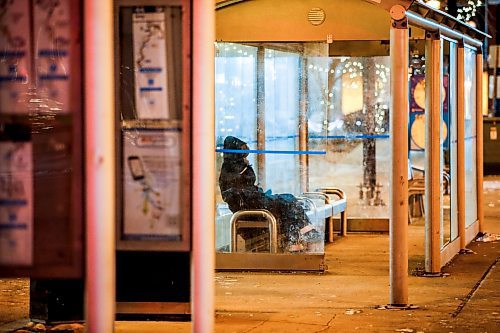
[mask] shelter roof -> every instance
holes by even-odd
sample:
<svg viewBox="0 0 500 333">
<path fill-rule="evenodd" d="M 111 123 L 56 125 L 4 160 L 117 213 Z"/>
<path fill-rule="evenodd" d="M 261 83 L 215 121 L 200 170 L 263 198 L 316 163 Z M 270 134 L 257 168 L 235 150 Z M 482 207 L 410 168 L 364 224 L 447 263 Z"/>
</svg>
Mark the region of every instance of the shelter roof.
<svg viewBox="0 0 500 333">
<path fill-rule="evenodd" d="M 375 39 L 386 39 L 385 34 L 377 26 L 377 24 L 382 25 L 389 17 L 377 14 L 377 11 L 372 11 L 373 15 L 370 17 L 372 29 L 367 30 L 363 26 L 363 21 L 367 18 L 361 18 L 361 23 L 356 21 L 356 17 L 359 12 L 361 16 L 365 14 L 367 6 L 361 3 L 368 3 L 388 12 L 395 5 L 401 5 L 409 11 L 418 16 L 426 20 L 430 20 L 438 24 L 459 32 L 475 39 L 482 40 L 490 36 L 466 23 L 442 11 L 433 8 L 427 5 L 421 0 L 321 0 L 313 2 L 307 1 L 302 1 L 304 7 L 314 4 L 318 6 L 324 6 L 327 10 L 334 7 L 336 11 L 344 15 L 350 13 L 349 21 L 352 22 L 351 27 L 347 30 L 339 28 L 346 23 L 338 20 L 339 16 L 335 17 L 336 21 L 329 29 L 334 33 L 333 39 L 348 40 L 350 32 L 354 39 L 364 40 Z M 265 6 L 266 0 L 215 0 L 216 7 L 217 11 L 232 6 L 252 3 L 252 6 L 257 7 L 261 4 L 267 9 L 272 8 L 269 5 Z M 286 10 L 293 6 L 293 1 L 287 0 L 280 6 Z M 280 14 L 278 12 L 274 12 L 275 16 Z M 276 4 L 280 1 L 272 0 Z M 274 21 L 268 21 L 270 25 Z M 302 32 L 308 34 L 307 30 Z"/>
</svg>

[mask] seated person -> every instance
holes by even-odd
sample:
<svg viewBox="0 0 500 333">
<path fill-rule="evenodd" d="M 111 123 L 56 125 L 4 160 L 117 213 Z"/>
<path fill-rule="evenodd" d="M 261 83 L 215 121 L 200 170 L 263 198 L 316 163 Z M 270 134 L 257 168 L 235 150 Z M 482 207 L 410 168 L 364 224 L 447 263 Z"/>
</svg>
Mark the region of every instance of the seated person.
<svg viewBox="0 0 500 333">
<path fill-rule="evenodd" d="M 256 177 L 254 170 L 247 159 L 248 153 L 224 153 L 224 158 L 219 179 L 219 184 L 223 200 L 227 203 L 230 210 L 234 213 L 240 210 L 265 209 L 269 211 L 274 215 L 278 222 L 278 233 L 284 236 L 283 243 L 280 247 L 289 251 L 297 251 L 303 249 L 301 242 L 307 239 L 313 238 L 318 239 L 319 233 L 312 226 L 303 208 L 296 198 L 291 194 L 277 194 L 273 195 L 270 190 L 265 192 L 259 187 L 255 185 Z M 245 142 L 233 136 L 227 136 L 224 141 L 224 149 L 229 150 L 248 150 L 249 148 Z"/>
</svg>

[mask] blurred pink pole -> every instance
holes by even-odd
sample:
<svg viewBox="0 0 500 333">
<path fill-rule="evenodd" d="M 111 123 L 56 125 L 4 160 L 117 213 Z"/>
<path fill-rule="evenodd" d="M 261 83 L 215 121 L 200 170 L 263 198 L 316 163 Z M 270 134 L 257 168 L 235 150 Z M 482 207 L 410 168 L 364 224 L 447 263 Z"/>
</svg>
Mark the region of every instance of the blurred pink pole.
<svg viewBox="0 0 500 333">
<path fill-rule="evenodd" d="M 86 311 L 87 333 L 110 333 L 114 331 L 115 302 L 115 157 L 115 133 L 113 36 L 113 0 L 84 0 L 84 65 L 85 81 L 84 85 L 85 101 L 85 136 L 86 184 L 85 188 L 87 241 L 86 254 L 87 263 L 86 272 Z"/>
<path fill-rule="evenodd" d="M 209 333 L 214 331 L 214 319 L 215 315 L 214 306 L 215 232 L 215 119 L 214 92 L 214 71 L 215 55 L 214 51 L 215 33 L 215 2 L 211 0 L 194 0 L 192 4 L 193 18 L 192 45 L 192 67 L 193 71 L 192 80 L 192 135 L 193 181 L 192 200 L 193 210 L 192 239 L 192 285 L 191 299 L 192 303 L 192 331 L 196 333 Z"/>
</svg>

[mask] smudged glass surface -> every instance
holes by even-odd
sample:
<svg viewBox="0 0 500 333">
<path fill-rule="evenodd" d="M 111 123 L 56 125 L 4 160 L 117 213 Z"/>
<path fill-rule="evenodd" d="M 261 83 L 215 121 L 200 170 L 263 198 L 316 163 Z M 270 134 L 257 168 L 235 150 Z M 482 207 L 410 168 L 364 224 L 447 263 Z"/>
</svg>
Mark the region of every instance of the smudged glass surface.
<svg viewBox="0 0 500 333">
<path fill-rule="evenodd" d="M 476 166 L 476 110 L 475 106 L 476 100 L 476 62 L 474 50 L 465 47 L 464 92 L 465 132 L 465 203 L 465 220 L 466 226 L 469 226 L 477 220 L 477 189 Z"/>
<path fill-rule="evenodd" d="M 441 110 L 441 123 L 443 123 L 441 134 L 441 161 L 440 166 L 441 178 L 441 205 L 442 209 L 441 226 L 441 247 L 444 247 L 458 236 L 458 227 L 456 191 L 456 156 L 457 152 L 456 123 L 456 108 L 457 104 L 456 87 L 456 67 L 457 49 L 456 44 L 447 40 L 442 40 L 442 64 L 443 106 Z"/>
<path fill-rule="evenodd" d="M 336 57 L 330 59 L 328 82 L 320 103 L 325 104 L 327 108 L 327 119 L 325 123 L 326 139 L 318 143 L 327 151 L 326 158 L 311 157 L 310 187 L 336 186 L 344 190 L 348 198 L 349 218 L 388 218 L 390 154 L 389 127 L 389 57 L 381 56 L 378 57 Z"/>
<path fill-rule="evenodd" d="M 325 137 L 324 127 L 326 116 L 326 108 L 317 97 L 322 96 L 328 72 L 313 72 L 314 67 L 329 62 L 326 45 L 314 43 L 281 43 L 263 44 L 217 43 L 215 60 L 216 110 L 216 182 L 220 184 L 240 175 L 248 175 L 250 192 L 236 191 L 236 185 L 229 180 L 216 189 L 216 247 L 218 251 L 229 252 L 231 244 L 230 220 L 234 212 L 241 210 L 266 209 L 277 218 L 279 253 L 323 253 L 324 247 L 325 200 L 321 197 L 304 195 L 308 190 L 308 160 L 311 154 L 324 157 L 326 153 L 322 144 L 325 138 L 313 138 L 313 134 Z M 268 227 L 245 229 L 237 232 L 238 251 L 265 252 L 270 251 Z M 242 140 L 235 147 L 225 141 L 229 136 Z M 229 165 L 243 164 L 234 175 Z M 239 199 L 235 201 L 230 198 L 234 189 Z M 240 155 L 236 150 L 246 150 Z M 241 142 L 247 143 L 244 149 Z"/>
<path fill-rule="evenodd" d="M 285 193 L 292 195 L 300 204 L 309 221 L 299 227 L 307 229 L 312 225 L 323 241 L 327 211 L 324 198 L 317 194 L 302 194 L 326 187 L 337 187 L 347 192 L 349 217 L 376 218 L 387 218 L 390 161 L 389 126 L 389 57 L 329 57 L 326 45 L 309 43 L 286 43 L 260 44 L 216 43 L 216 136 L 217 148 L 216 181 L 220 183 L 224 162 L 231 153 L 238 156 L 238 151 L 231 150 L 223 144 L 229 135 L 245 141 L 248 164 L 255 174 L 255 184 L 261 193 L 249 203 L 247 198 L 238 202 L 240 208 L 235 208 L 224 189 L 216 188 L 217 207 L 216 227 L 217 251 L 229 251 L 231 244 L 230 221 L 233 212 L 242 207 L 268 208 L 265 195 L 279 196 Z M 258 238 L 262 232 L 254 231 L 254 235 L 242 235 L 246 240 L 237 239 L 239 247 L 246 243 L 245 251 L 269 251 L 268 245 L 249 247 L 248 243 Z M 304 243 L 299 253 L 323 252 L 323 242 L 313 245 Z M 284 242 L 281 246 L 281 252 L 291 252 L 295 241 Z M 278 215 L 278 225 L 286 225 L 279 219 L 287 219 Z M 279 231 L 286 234 L 287 230 L 283 227 Z"/>
</svg>

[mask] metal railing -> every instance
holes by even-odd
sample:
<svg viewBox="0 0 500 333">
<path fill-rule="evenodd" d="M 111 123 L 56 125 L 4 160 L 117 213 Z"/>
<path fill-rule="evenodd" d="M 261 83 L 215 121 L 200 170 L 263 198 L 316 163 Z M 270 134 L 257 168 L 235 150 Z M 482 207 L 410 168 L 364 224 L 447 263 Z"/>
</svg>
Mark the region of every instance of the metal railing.
<svg viewBox="0 0 500 333">
<path fill-rule="evenodd" d="M 323 187 L 316 190 L 319 192 L 323 192 L 328 198 L 330 194 L 331 195 L 336 195 L 340 199 L 346 199 L 346 195 L 344 191 L 339 188 L 333 187 Z M 347 204 L 345 208 L 341 213 L 340 222 L 340 236 L 347 236 Z M 329 233 L 329 237 L 328 241 L 333 243 L 333 217 L 330 217 L 327 222 L 328 222 Z M 331 201 L 326 202 L 330 203 Z"/>
<path fill-rule="evenodd" d="M 230 221 L 231 237 L 231 252 L 237 252 L 237 232 L 238 228 L 268 228 L 269 232 L 269 245 L 270 253 L 277 253 L 278 249 L 277 220 L 268 210 L 262 209 L 258 209 L 254 210 L 244 210 L 234 213 Z M 245 220 L 243 219 L 251 216 L 252 220 Z M 263 221 L 259 219 L 265 219 Z"/>
</svg>

